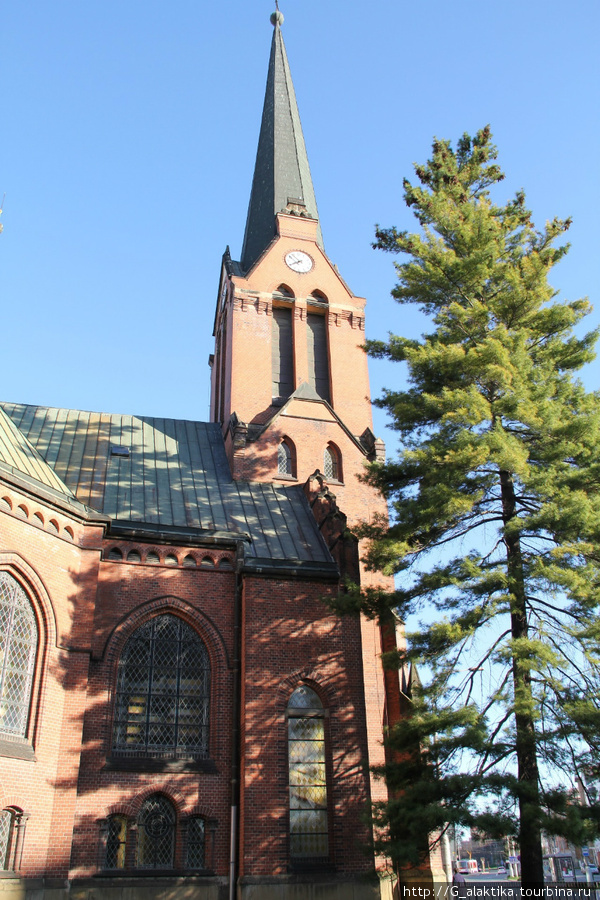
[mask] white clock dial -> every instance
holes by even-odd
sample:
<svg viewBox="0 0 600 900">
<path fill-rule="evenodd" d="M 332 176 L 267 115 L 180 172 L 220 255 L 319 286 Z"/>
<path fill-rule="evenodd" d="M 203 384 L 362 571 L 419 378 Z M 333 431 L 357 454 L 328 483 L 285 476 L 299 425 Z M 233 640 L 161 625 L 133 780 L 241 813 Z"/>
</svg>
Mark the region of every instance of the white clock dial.
<svg viewBox="0 0 600 900">
<path fill-rule="evenodd" d="M 293 271 L 300 274 L 307 273 L 312 269 L 314 264 L 312 258 L 305 252 L 299 250 L 295 250 L 287 253 L 285 257 L 285 264 Z"/>
</svg>

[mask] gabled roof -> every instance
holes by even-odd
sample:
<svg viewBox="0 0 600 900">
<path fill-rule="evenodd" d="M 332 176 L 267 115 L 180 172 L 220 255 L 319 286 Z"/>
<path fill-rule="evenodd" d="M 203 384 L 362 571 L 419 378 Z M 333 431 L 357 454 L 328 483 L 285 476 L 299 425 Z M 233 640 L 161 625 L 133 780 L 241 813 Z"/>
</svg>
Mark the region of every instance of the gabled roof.
<svg viewBox="0 0 600 900">
<path fill-rule="evenodd" d="M 232 481 L 219 424 L 192 421 L 118 415 L 8 403 L 0 404 L 0 425 L 4 423 L 4 433 L 11 433 L 12 466 L 27 473 L 35 462 L 39 476 L 54 482 L 87 506 L 109 517 L 116 528 L 147 526 L 157 534 L 171 531 L 174 540 L 178 535 L 200 539 L 208 537 L 249 538 L 246 557 L 280 565 L 310 564 L 330 569 L 334 566 L 301 488 Z"/>
<path fill-rule="evenodd" d="M 247 272 L 276 234 L 276 214 L 286 210 L 290 201 L 301 214 L 318 220 L 318 212 L 292 79 L 280 26 L 283 18 L 279 12 L 272 17 L 274 27 L 262 119 L 252 187 L 241 259 L 242 268 Z M 322 238 L 319 226 L 317 241 L 322 248 Z"/>
<path fill-rule="evenodd" d="M 248 426 L 248 435 L 250 440 L 255 441 L 277 421 L 280 417 L 284 416 L 296 399 L 320 404 L 325 407 L 328 413 L 366 458 L 369 454 L 369 450 L 363 441 L 352 433 L 335 411 L 329 402 L 320 397 L 314 388 L 306 382 L 302 382 L 265 424 L 252 424 Z"/>
</svg>

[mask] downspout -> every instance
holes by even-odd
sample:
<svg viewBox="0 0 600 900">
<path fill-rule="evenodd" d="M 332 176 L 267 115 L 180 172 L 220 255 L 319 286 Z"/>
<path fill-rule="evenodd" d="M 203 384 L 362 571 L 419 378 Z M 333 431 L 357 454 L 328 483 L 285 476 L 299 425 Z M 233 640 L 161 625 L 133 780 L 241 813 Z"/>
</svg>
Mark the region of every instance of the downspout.
<svg viewBox="0 0 600 900">
<path fill-rule="evenodd" d="M 240 774 L 241 689 L 241 642 L 242 606 L 244 547 L 240 541 L 236 555 L 236 576 L 234 601 L 233 646 L 232 675 L 233 679 L 232 690 L 232 753 L 230 785 L 231 789 L 229 880 L 229 900 L 235 900 L 236 891 L 239 820 Z"/>
</svg>

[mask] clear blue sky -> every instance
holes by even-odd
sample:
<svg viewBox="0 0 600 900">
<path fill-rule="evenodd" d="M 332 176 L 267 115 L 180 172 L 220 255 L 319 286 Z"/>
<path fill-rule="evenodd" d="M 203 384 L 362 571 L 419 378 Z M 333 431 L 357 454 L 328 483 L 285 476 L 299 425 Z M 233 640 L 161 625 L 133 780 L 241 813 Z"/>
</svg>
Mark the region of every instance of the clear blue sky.
<svg viewBox="0 0 600 900">
<path fill-rule="evenodd" d="M 228 243 L 236 259 L 241 248 L 262 107 L 271 34 L 272 0 L 213 2 L 138 0 L 5 0 L 0 11 L 2 111 L 0 122 L 0 197 L 6 192 L 0 248 L 1 398 L 35 404 L 174 417 L 208 419 L 208 359 L 221 254 Z M 433 136 L 455 139 L 490 122 L 507 178 L 496 197 L 501 201 L 523 186 L 537 223 L 554 216 L 573 216 L 571 253 L 553 273 L 553 284 L 565 298 L 589 295 L 598 308 L 589 324 L 599 324 L 599 60 L 600 6 L 597 1 L 481 0 L 351 3 L 334 0 L 281 0 L 284 35 L 296 88 L 327 251 L 355 293 L 368 297 L 367 335 L 382 338 L 388 330 L 413 335 L 423 331 L 423 321 L 388 298 L 395 279 L 391 257 L 371 249 L 374 223 L 412 228 L 413 219 L 402 203 L 402 178 L 428 157 Z M 394 365 L 372 364 L 373 393 L 401 377 Z M 593 364 L 584 375 L 589 388 L 598 388 L 600 364 Z M 384 418 L 378 413 L 375 430 L 383 434 Z"/>
</svg>

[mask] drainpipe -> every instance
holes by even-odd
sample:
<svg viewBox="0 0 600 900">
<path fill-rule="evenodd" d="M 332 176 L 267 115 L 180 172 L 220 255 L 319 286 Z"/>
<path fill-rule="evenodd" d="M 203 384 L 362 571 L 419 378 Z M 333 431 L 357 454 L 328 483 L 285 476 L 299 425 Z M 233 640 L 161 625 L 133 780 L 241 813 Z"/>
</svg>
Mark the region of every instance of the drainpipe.
<svg viewBox="0 0 600 900">
<path fill-rule="evenodd" d="M 235 900 L 237 873 L 238 837 L 239 825 L 240 772 L 241 680 L 241 640 L 243 579 L 242 572 L 244 560 L 244 546 L 240 542 L 236 556 L 236 576 L 234 603 L 233 646 L 232 675 L 233 679 L 232 690 L 232 756 L 230 785 L 231 790 L 230 837 L 229 872 L 229 900 Z"/>
</svg>

